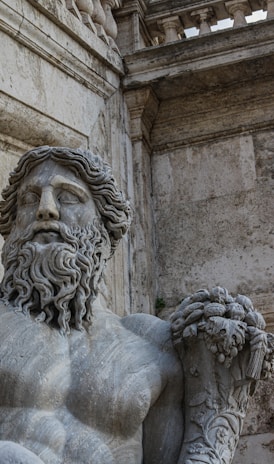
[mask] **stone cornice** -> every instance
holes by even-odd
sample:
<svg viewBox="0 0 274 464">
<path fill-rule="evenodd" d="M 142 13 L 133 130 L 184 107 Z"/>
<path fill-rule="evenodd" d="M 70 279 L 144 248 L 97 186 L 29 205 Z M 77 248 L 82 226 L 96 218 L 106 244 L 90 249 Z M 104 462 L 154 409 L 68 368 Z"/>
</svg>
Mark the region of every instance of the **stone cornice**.
<svg viewBox="0 0 274 464">
<path fill-rule="evenodd" d="M 126 16 L 130 14 L 135 12 L 139 14 L 143 18 L 147 10 L 147 5 L 145 1 L 143 0 L 129 0 L 125 2 L 124 2 L 121 8 L 115 11 L 115 16 L 117 17 Z"/>
<path fill-rule="evenodd" d="M 191 79 L 191 88 L 193 92 L 201 90 L 201 73 L 211 71 L 215 73 L 226 66 L 230 66 L 230 75 L 225 74 L 218 80 L 217 85 L 223 85 L 222 78 L 228 84 L 240 78 L 238 68 L 244 63 L 251 62 L 260 58 L 269 62 L 265 70 L 267 74 L 269 68 L 271 73 L 272 62 L 274 58 L 274 20 L 268 20 L 261 23 L 255 23 L 242 28 L 219 31 L 200 37 L 178 41 L 162 46 L 146 48 L 124 57 L 127 73 L 123 81 L 124 89 L 132 89 L 153 84 L 154 91 L 160 99 L 175 97 L 189 92 L 189 79 Z M 215 86 L 213 81 L 210 87 Z"/>
<path fill-rule="evenodd" d="M 148 2 L 148 19 L 152 20 L 154 18 L 165 15 L 181 14 L 183 12 L 187 13 L 194 10 L 204 8 L 208 6 L 209 4 L 215 8 L 218 15 L 218 20 L 224 19 L 228 17 L 228 13 L 223 0 L 212 0 L 208 1 L 204 0 L 157 0 Z M 260 0 L 249 0 L 249 3 L 253 11 L 259 10 L 262 8 L 262 4 Z"/>
</svg>

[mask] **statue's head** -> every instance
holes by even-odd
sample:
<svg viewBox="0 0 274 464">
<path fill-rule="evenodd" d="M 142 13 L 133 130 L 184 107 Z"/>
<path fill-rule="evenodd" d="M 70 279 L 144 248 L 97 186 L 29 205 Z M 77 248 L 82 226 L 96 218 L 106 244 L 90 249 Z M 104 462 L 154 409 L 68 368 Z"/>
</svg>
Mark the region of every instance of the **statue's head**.
<svg viewBox="0 0 274 464">
<path fill-rule="evenodd" d="M 27 152 L 20 160 L 15 170 L 11 173 L 8 187 L 2 192 L 3 200 L 0 205 L 0 232 L 5 238 L 2 257 L 5 272 L 1 287 L 2 293 L 17 309 L 27 314 L 31 314 L 39 320 L 45 319 L 49 323 L 57 323 L 63 333 L 68 333 L 70 325 L 82 330 L 83 321 L 92 322 L 92 302 L 96 298 L 99 282 L 106 262 L 110 257 L 130 225 L 131 213 L 129 204 L 118 189 L 108 164 L 88 151 L 58 147 L 50 147 L 44 146 Z"/>
</svg>

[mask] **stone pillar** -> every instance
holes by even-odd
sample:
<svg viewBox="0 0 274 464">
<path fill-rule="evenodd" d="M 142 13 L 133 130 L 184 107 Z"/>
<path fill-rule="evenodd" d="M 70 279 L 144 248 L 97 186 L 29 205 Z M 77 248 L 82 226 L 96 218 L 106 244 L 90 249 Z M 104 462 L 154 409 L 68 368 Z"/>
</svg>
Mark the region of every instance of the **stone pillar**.
<svg viewBox="0 0 274 464">
<path fill-rule="evenodd" d="M 199 35 L 201 35 L 206 34 L 211 32 L 211 27 L 209 27 L 213 24 L 216 24 L 216 20 L 214 20 L 214 12 L 212 8 L 208 7 L 191 12 L 191 15 L 194 19 L 195 24 L 196 22 L 196 26 L 199 30 Z"/>
<path fill-rule="evenodd" d="M 136 51 L 152 44 L 153 39 L 150 35 L 150 30 L 148 30 L 145 20 L 148 4 L 143 0 L 127 0 L 127 2 L 123 2 L 123 7 L 116 9 L 115 14 L 115 18 L 118 25 L 118 35 L 116 41 L 122 55 L 133 53 Z"/>
<path fill-rule="evenodd" d="M 238 27 L 243 26 L 247 24 L 246 17 L 248 15 L 252 13 L 250 6 L 247 0 L 233 0 L 225 3 L 225 5 L 229 14 L 232 20 L 233 19 L 234 20 L 233 27 Z"/>
<path fill-rule="evenodd" d="M 181 22 L 179 17 L 177 16 L 170 16 L 172 17 L 165 18 L 159 21 L 158 24 L 160 28 L 164 31 L 164 37 L 165 35 L 164 43 L 168 43 L 173 42 L 179 40 L 179 34 L 183 34 L 183 30 Z"/>
<path fill-rule="evenodd" d="M 133 311 L 149 313 L 153 313 L 155 307 L 156 283 L 155 274 L 156 272 L 154 263 L 155 259 L 151 191 L 151 161 L 150 156 L 151 152 L 150 139 L 150 134 L 154 120 L 158 111 L 158 99 L 150 87 L 125 92 L 125 97 L 130 117 L 130 136 L 132 144 L 133 157 L 134 197 L 133 205 L 134 211 L 134 223 L 131 229 L 131 239 L 133 246 L 132 261 L 131 265 L 132 271 L 131 275 L 132 289 L 132 303 Z"/>
<path fill-rule="evenodd" d="M 262 0 L 262 5 L 263 9 L 267 11 L 267 19 L 273 19 L 274 17 L 274 0 Z"/>
</svg>

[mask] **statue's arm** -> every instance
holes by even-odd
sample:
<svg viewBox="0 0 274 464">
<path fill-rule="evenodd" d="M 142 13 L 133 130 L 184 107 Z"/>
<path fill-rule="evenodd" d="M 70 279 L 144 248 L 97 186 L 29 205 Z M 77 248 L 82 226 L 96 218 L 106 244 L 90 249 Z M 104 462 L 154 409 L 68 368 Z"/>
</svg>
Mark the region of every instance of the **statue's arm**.
<svg viewBox="0 0 274 464">
<path fill-rule="evenodd" d="M 183 430 L 182 392 L 182 387 L 179 374 L 179 382 L 176 384 L 176 379 L 165 387 L 165 389 L 151 409 L 143 424 L 143 440 L 144 464 L 177 464 L 179 457 L 182 444 Z"/>
<path fill-rule="evenodd" d="M 154 353 L 158 350 L 158 375 L 151 381 L 151 398 L 155 398 L 143 423 L 143 464 L 177 464 L 182 444 L 183 430 L 183 411 L 182 407 L 183 395 L 183 375 L 181 363 L 172 343 L 171 336 L 170 323 L 150 315 L 141 313 L 128 316 L 122 319 L 122 325 L 151 344 Z"/>
</svg>

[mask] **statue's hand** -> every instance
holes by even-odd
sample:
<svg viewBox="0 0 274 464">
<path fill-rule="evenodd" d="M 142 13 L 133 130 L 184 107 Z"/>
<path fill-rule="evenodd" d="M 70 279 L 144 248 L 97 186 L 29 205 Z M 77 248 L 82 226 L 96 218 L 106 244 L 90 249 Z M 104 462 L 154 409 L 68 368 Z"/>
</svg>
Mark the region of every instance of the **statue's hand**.
<svg viewBox="0 0 274 464">
<path fill-rule="evenodd" d="M 210 352 L 215 355 L 218 362 L 229 368 L 233 360 L 243 348 L 247 344 L 249 344 L 251 353 L 249 365 L 247 366 L 246 375 L 248 378 L 257 379 L 270 375 L 274 367 L 273 363 L 274 343 L 270 334 L 268 335 L 264 332 L 265 326 L 265 322 L 262 315 L 255 310 L 250 299 L 243 295 L 239 295 L 234 299 L 225 288 L 217 287 L 210 291 L 202 289 L 184 299 L 176 312 L 171 315 L 171 325 L 173 336 L 174 344 L 177 345 L 187 341 L 196 336 L 203 336 L 206 345 Z"/>
<path fill-rule="evenodd" d="M 225 288 L 217 287 L 210 290 L 201 290 L 184 299 L 177 310 L 171 317 L 171 327 L 174 344 L 182 361 L 185 381 L 185 397 L 184 401 L 185 425 L 184 443 L 179 464 L 230 464 L 238 441 L 250 394 L 254 392 L 254 385 L 259 378 L 266 378 L 273 372 L 274 362 L 274 335 L 264 332 L 265 322 L 261 314 L 255 311 L 250 299 L 242 295 L 233 298 Z"/>
</svg>

